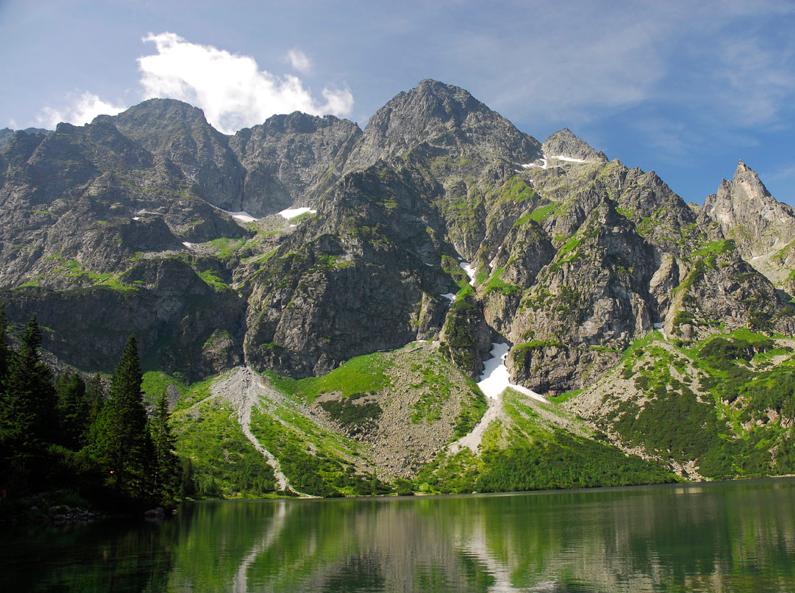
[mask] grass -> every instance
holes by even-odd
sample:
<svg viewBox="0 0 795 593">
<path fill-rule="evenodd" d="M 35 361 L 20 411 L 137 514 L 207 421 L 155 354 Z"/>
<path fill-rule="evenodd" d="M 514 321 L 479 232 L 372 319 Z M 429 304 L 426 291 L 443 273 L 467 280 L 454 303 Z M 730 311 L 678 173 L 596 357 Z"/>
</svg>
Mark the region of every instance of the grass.
<svg viewBox="0 0 795 593">
<path fill-rule="evenodd" d="M 502 280 L 502 276 L 505 271 L 505 267 L 498 267 L 493 270 L 491 275 L 485 283 L 484 288 L 487 293 L 498 292 L 505 296 L 511 296 L 519 294 L 522 289 L 518 286 Z"/>
<path fill-rule="evenodd" d="M 224 282 L 214 271 L 210 270 L 198 271 L 197 275 L 209 286 L 216 292 L 224 292 L 230 289 L 229 285 Z"/>
<path fill-rule="evenodd" d="M 93 286 L 102 287 L 121 292 L 129 292 L 137 290 L 137 286 L 125 283 L 120 279 L 121 274 L 107 272 L 99 273 L 84 269 L 78 260 L 66 258 L 59 254 L 54 254 L 47 257 L 57 263 L 55 270 L 56 273 L 61 274 L 67 278 L 86 282 Z"/>
<path fill-rule="evenodd" d="M 515 221 L 514 226 L 522 226 L 532 221 L 540 224 L 547 219 L 555 214 L 560 204 L 552 202 L 547 204 L 537 207 L 532 211 L 521 216 Z"/>
<path fill-rule="evenodd" d="M 242 432 L 233 410 L 225 403 L 207 402 L 199 407 L 200 413 L 194 415 L 182 410 L 172 415 L 172 425 L 176 439 L 177 453 L 191 460 L 199 495 L 210 497 L 252 497 L 263 496 L 273 492 L 276 488 L 273 471 L 261 454 L 255 450 Z"/>
<path fill-rule="evenodd" d="M 295 488 L 304 493 L 329 497 L 351 495 L 376 494 L 389 492 L 389 487 L 373 476 L 359 473 L 352 464 L 327 447 L 317 447 L 317 443 L 292 426 L 287 426 L 265 413 L 255 409 L 252 415 L 252 431 L 263 445 L 280 460 L 282 470 Z"/>
<path fill-rule="evenodd" d="M 345 398 L 368 393 L 376 393 L 389 385 L 389 379 L 386 372 L 390 365 L 389 356 L 384 353 L 373 353 L 352 358 L 325 375 L 300 379 L 279 376 L 269 372 L 268 377 L 276 387 L 307 402 L 312 402 L 320 395 L 324 393 L 338 392 Z"/>
<path fill-rule="evenodd" d="M 142 389 L 147 403 L 154 404 L 162 394 L 166 393 L 169 386 L 174 386 L 181 395 L 189 389 L 180 378 L 173 376 L 161 371 L 148 371 L 143 374 Z"/>
<path fill-rule="evenodd" d="M 525 180 L 516 175 L 507 180 L 498 190 L 498 203 L 503 202 L 512 202 L 517 203 L 527 201 L 538 196 L 535 191 Z"/>
<path fill-rule="evenodd" d="M 604 486 L 670 482 L 676 480 L 674 476 L 657 465 L 633 456 L 628 456 L 619 450 L 594 438 L 576 435 L 562 430 L 541 415 L 539 404 L 531 403 L 521 395 L 508 391 L 503 400 L 508 421 L 493 423 L 487 430 L 482 442 L 479 456 L 466 449 L 452 456 L 443 453 L 421 470 L 416 480 L 418 491 L 450 493 L 507 491 Z M 544 406 L 547 413 L 556 414 L 554 406 Z"/>
<path fill-rule="evenodd" d="M 220 259 L 225 260 L 233 258 L 242 247 L 246 244 L 247 240 L 245 237 L 239 238 L 222 237 L 209 241 L 209 243 L 215 250 Z"/>
</svg>

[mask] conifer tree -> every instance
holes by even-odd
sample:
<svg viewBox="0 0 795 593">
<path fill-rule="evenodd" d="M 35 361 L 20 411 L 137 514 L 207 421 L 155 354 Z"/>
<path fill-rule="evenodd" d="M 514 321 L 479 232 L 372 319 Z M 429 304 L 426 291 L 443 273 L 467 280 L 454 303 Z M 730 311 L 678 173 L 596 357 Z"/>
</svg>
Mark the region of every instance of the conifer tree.
<svg viewBox="0 0 795 593">
<path fill-rule="evenodd" d="M 155 467 L 152 445 L 147 428 L 147 417 L 141 389 L 142 376 L 135 337 L 129 339 L 119 364 L 114 373 L 108 397 L 92 429 L 90 453 L 106 473 L 107 482 L 120 493 L 137 500 L 148 500 L 152 494 Z"/>
<path fill-rule="evenodd" d="M 58 378 L 56 385 L 56 391 L 58 395 L 58 410 L 60 431 L 59 442 L 71 450 L 79 450 L 84 444 L 89 412 L 86 396 L 86 385 L 77 373 L 68 373 Z"/>
<path fill-rule="evenodd" d="M 86 385 L 86 389 L 85 398 L 87 411 L 86 428 L 86 434 L 84 438 L 87 439 L 90 428 L 96 421 L 104 404 L 105 398 L 105 391 L 102 379 L 98 373 L 90 379 Z"/>
<path fill-rule="evenodd" d="M 150 421 L 150 432 L 154 448 L 156 463 L 156 491 L 164 504 L 174 503 L 179 490 L 181 469 L 179 460 L 175 452 L 175 441 L 168 423 L 169 415 L 166 395 L 164 391 L 159 397 L 155 411 Z"/>
<path fill-rule="evenodd" d="M 28 324 L 24 333 L 19 350 L 10 357 L 5 383 L 3 396 L 0 402 L 0 440 L 3 446 L 6 469 L 22 479 L 30 473 L 32 461 L 43 454 L 47 443 L 54 443 L 57 431 L 56 398 L 49 369 L 42 363 L 39 353 L 41 338 L 38 323 L 34 317 Z"/>
</svg>

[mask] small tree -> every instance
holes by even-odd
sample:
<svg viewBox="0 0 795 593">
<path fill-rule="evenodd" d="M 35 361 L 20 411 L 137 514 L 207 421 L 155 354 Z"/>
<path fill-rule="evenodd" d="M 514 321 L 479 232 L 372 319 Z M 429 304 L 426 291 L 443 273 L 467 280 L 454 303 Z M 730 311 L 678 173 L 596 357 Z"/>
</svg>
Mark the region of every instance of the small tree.
<svg viewBox="0 0 795 593">
<path fill-rule="evenodd" d="M 108 397 L 91 431 L 90 453 L 106 473 L 107 482 L 120 493 L 143 502 L 151 497 L 156 466 L 151 441 L 147 427 L 147 417 L 141 389 L 142 376 L 135 337 L 129 339 L 118 366 L 114 373 Z"/>
<path fill-rule="evenodd" d="M 166 395 L 164 391 L 159 397 L 155 411 L 150 421 L 150 433 L 154 448 L 156 463 L 156 491 L 164 504 L 170 504 L 174 502 L 179 490 L 181 469 L 179 460 L 175 452 L 175 441 L 169 426 L 169 415 Z"/>
</svg>

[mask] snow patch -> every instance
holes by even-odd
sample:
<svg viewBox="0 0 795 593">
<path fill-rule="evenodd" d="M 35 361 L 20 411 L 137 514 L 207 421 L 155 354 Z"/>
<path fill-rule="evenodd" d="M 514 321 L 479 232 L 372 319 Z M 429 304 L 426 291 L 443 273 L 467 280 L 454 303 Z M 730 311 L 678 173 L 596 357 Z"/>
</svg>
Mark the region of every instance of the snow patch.
<svg viewBox="0 0 795 593">
<path fill-rule="evenodd" d="M 469 262 L 461 261 L 459 265 L 467 274 L 470 280 L 469 284 L 472 286 L 475 286 L 475 271 L 472 267 Z"/>
<path fill-rule="evenodd" d="M 278 214 L 288 221 L 299 216 L 303 214 L 308 213 L 315 214 L 316 210 L 306 207 L 299 207 L 295 208 L 290 208 L 280 211 Z"/>
<path fill-rule="evenodd" d="M 192 249 L 196 247 L 196 244 L 189 242 L 183 242 L 182 245 L 188 249 Z"/>
<path fill-rule="evenodd" d="M 142 219 L 138 216 L 136 216 L 131 219 L 134 221 L 139 221 Z"/>
<path fill-rule="evenodd" d="M 240 222 L 247 223 L 254 222 L 258 220 L 257 218 L 244 211 L 238 212 L 226 212 L 234 219 Z"/>
<path fill-rule="evenodd" d="M 576 158 L 563 155 L 556 155 L 549 157 L 561 161 L 575 163 L 587 163 L 591 161 L 584 159 Z"/>
<path fill-rule="evenodd" d="M 445 293 L 443 294 L 440 295 L 449 301 L 451 303 L 453 303 L 455 300 L 455 294 L 451 293 Z"/>
<path fill-rule="evenodd" d="M 538 159 L 542 162 L 539 164 L 536 162 L 521 164 L 521 166 L 525 169 L 536 167 L 546 170 L 548 167 L 548 161 L 546 157 L 542 157 L 544 158 Z"/>
<path fill-rule="evenodd" d="M 492 348 L 490 352 L 491 357 L 484 362 L 484 370 L 480 377 L 478 385 L 483 393 L 488 397 L 492 399 L 497 399 L 505 389 L 509 388 L 528 396 L 541 402 L 548 403 L 548 400 L 543 396 L 525 387 L 511 383 L 509 373 L 505 363 L 510 346 L 506 343 L 492 343 Z"/>
</svg>

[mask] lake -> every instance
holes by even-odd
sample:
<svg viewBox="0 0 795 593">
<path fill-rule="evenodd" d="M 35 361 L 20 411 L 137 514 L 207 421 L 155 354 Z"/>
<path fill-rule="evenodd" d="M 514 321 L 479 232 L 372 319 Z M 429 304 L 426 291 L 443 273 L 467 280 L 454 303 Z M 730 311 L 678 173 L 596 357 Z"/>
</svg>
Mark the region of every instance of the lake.
<svg viewBox="0 0 795 593">
<path fill-rule="evenodd" d="M 795 479 L 777 479 L 739 482 L 481 496 L 364 499 L 203 502 L 184 507 L 178 517 L 160 524 L 99 523 L 84 527 L 3 538 L 0 544 L 0 592 L 79 592 L 304 592 L 534 592 L 795 592 Z"/>
</svg>

